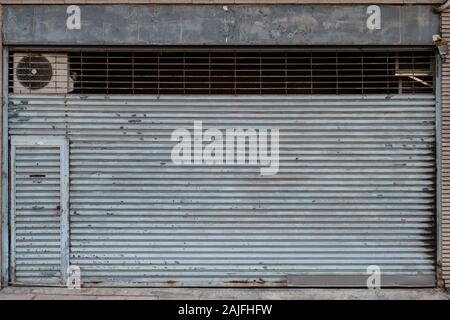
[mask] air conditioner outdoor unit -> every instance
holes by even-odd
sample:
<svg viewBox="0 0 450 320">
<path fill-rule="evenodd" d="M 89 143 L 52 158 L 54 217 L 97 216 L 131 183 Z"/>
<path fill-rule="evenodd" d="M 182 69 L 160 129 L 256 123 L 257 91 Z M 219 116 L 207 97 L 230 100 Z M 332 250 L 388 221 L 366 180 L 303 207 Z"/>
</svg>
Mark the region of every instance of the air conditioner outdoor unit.
<svg viewBox="0 0 450 320">
<path fill-rule="evenodd" d="M 14 73 L 13 92 L 20 94 L 26 93 L 31 94 L 65 94 L 73 91 L 73 81 L 70 77 L 69 71 L 68 58 L 68 54 L 58 54 L 14 53 L 13 59 L 14 63 Z"/>
</svg>

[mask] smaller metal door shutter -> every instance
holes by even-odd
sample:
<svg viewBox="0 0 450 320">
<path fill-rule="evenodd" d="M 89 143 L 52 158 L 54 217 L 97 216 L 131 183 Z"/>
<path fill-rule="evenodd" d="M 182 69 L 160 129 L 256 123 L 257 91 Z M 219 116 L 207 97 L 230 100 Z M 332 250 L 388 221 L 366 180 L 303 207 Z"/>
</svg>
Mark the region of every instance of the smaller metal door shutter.
<svg viewBox="0 0 450 320">
<path fill-rule="evenodd" d="M 11 138 L 11 178 L 12 246 L 11 269 L 12 281 L 16 283 L 62 283 L 66 281 L 65 277 L 68 261 L 68 143 L 64 137 L 42 137 L 20 136 Z"/>
</svg>

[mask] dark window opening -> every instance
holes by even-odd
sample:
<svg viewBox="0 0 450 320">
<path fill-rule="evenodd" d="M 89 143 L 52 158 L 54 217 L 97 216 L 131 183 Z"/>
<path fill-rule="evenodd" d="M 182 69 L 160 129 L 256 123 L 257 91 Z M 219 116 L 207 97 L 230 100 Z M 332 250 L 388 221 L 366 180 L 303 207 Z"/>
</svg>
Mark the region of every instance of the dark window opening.
<svg viewBox="0 0 450 320">
<path fill-rule="evenodd" d="M 338 51 L 334 52 L 276 51 L 253 50 L 243 51 L 222 51 L 218 50 L 204 51 L 114 51 L 108 50 L 100 51 L 83 50 L 67 52 L 68 66 L 61 66 L 62 72 L 59 77 L 54 77 L 53 82 L 65 82 L 64 76 L 71 78 L 68 93 L 79 94 L 199 94 L 207 95 L 238 94 L 288 94 L 305 95 L 328 94 L 425 94 L 434 92 L 434 55 L 431 50 L 415 51 Z M 16 92 L 14 72 L 18 72 L 13 52 L 10 57 L 10 92 Z M 26 84 L 31 84 L 40 72 L 39 65 L 34 64 L 33 70 L 30 69 Z M 30 86 L 29 92 L 22 88 L 21 93 L 51 93 L 51 90 L 44 91 L 34 90 L 36 86 Z M 57 53 L 29 53 L 28 54 L 51 56 Z M 56 83 L 54 87 L 67 87 L 67 83 Z M 28 71 L 20 70 L 22 75 Z M 28 53 L 21 50 L 20 54 Z"/>
</svg>

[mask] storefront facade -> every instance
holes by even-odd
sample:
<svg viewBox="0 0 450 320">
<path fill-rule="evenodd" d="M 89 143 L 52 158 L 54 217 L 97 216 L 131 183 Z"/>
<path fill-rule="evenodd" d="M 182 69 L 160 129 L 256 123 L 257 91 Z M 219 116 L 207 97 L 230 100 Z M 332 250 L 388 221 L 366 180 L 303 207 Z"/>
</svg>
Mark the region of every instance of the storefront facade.
<svg viewBox="0 0 450 320">
<path fill-rule="evenodd" d="M 446 65 L 435 35 L 445 38 L 445 16 L 436 11 L 436 4 L 408 4 L 386 1 L 312 4 L 299 2 L 280 4 L 119 4 L 115 5 L 59 4 L 3 4 L 3 112 L 2 273 L 3 285 L 65 285 L 69 270 L 80 270 L 83 286 L 182 286 L 365 287 L 370 274 L 380 272 L 382 287 L 440 287 L 449 275 L 446 263 L 446 82 Z M 244 132 L 243 162 L 228 158 L 229 132 Z M 175 156 L 180 145 L 190 140 L 180 162 Z M 214 141 L 213 163 L 206 158 Z M 251 144 L 253 137 L 258 143 L 253 151 Z"/>
</svg>

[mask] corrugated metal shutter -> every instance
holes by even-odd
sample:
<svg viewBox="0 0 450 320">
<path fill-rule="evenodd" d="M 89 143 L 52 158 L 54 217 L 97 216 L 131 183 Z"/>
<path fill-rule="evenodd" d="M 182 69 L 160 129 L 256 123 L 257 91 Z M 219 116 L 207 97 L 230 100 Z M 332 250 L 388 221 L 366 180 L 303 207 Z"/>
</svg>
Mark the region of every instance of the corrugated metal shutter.
<svg viewBox="0 0 450 320">
<path fill-rule="evenodd" d="M 70 145 L 70 264 L 80 266 L 84 283 L 123 285 L 127 284 L 198 285 L 286 285 L 286 275 L 364 275 L 369 265 L 379 265 L 384 275 L 402 276 L 408 275 L 418 279 L 425 276 L 430 286 L 434 285 L 435 264 L 434 221 L 435 193 L 435 100 L 433 95 L 372 96 L 153 96 L 11 96 L 10 100 L 10 135 L 55 135 L 68 137 Z M 203 120 L 203 128 L 278 128 L 280 132 L 280 172 L 273 176 L 261 176 L 259 166 L 174 166 L 170 157 L 172 148 L 171 133 L 178 128 L 192 129 L 194 120 Z"/>
<path fill-rule="evenodd" d="M 37 138 L 30 137 L 13 137 L 11 144 L 11 167 L 12 177 L 11 182 L 12 242 L 12 278 L 15 283 L 61 283 L 64 277 L 68 252 L 65 250 L 67 234 L 63 229 L 68 225 L 62 221 L 68 216 L 64 213 L 64 206 L 63 202 L 68 189 L 64 182 L 67 178 L 67 167 L 67 159 L 64 139 L 57 139 L 46 137 Z"/>
</svg>

